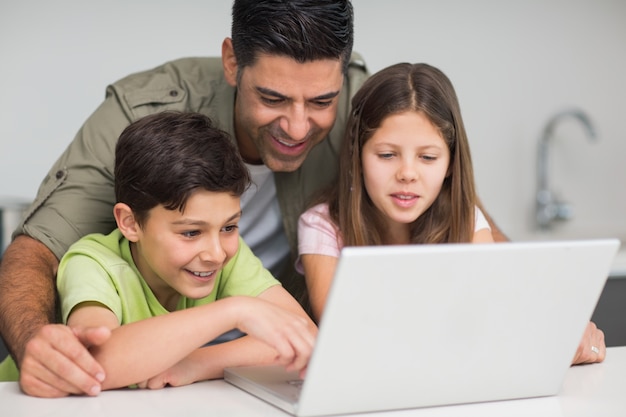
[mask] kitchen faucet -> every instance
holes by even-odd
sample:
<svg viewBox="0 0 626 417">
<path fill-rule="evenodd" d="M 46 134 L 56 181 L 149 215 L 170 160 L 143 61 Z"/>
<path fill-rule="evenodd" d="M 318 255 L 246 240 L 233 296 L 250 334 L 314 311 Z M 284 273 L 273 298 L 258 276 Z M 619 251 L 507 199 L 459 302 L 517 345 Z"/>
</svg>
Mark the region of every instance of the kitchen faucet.
<svg viewBox="0 0 626 417">
<path fill-rule="evenodd" d="M 558 199 L 550 189 L 548 179 L 548 154 L 549 142 L 558 123 L 565 118 L 573 118 L 579 121 L 585 129 L 590 139 L 596 139 L 596 134 L 595 129 L 590 119 L 582 110 L 576 109 L 569 109 L 560 112 L 551 117 L 545 126 L 541 137 L 539 141 L 538 150 L 537 179 L 538 185 L 536 197 L 536 221 L 539 228 L 544 230 L 549 229 L 555 220 L 567 220 L 572 218 L 573 212 L 571 205 Z"/>
</svg>

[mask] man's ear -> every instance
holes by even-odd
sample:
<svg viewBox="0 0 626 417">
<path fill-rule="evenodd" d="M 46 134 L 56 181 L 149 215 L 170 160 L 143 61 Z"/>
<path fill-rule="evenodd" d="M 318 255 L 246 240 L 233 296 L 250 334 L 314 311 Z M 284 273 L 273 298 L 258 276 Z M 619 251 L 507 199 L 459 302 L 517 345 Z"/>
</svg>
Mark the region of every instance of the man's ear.
<svg viewBox="0 0 626 417">
<path fill-rule="evenodd" d="M 137 242 L 139 238 L 139 226 L 136 221 L 133 213 L 131 209 L 127 204 L 121 203 L 117 203 L 114 207 L 114 215 L 117 225 L 121 232 L 129 241 L 133 242 Z"/>
<path fill-rule="evenodd" d="M 225 78 L 226 80 L 231 86 L 236 87 L 237 81 L 237 69 L 238 71 L 237 62 L 232 43 L 232 39 L 228 38 L 225 38 L 222 44 L 222 62 Z"/>
</svg>

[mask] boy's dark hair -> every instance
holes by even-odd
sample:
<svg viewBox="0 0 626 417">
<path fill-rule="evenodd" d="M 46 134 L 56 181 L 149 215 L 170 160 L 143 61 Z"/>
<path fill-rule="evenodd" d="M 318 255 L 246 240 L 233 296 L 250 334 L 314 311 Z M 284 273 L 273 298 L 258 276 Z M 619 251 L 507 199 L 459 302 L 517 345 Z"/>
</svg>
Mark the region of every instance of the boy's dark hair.
<svg viewBox="0 0 626 417">
<path fill-rule="evenodd" d="M 149 210 L 160 204 L 170 210 L 183 210 L 190 195 L 199 188 L 214 192 L 227 192 L 240 197 L 250 184 L 249 173 L 238 152 L 227 133 L 216 128 L 208 117 L 197 113 L 184 113 L 167 111 L 146 116 L 129 125 L 121 134 L 116 146 L 114 175 L 116 201 L 127 204 L 132 210 L 140 226 L 146 221 Z"/>
<path fill-rule="evenodd" d="M 353 45 L 353 9 L 350 0 L 235 0 L 232 9 L 232 22 L 231 35 L 234 52 L 240 70 L 254 64 L 260 53 L 287 56 L 301 63 L 322 59 L 341 59 L 344 76 L 347 72 Z"/>
</svg>

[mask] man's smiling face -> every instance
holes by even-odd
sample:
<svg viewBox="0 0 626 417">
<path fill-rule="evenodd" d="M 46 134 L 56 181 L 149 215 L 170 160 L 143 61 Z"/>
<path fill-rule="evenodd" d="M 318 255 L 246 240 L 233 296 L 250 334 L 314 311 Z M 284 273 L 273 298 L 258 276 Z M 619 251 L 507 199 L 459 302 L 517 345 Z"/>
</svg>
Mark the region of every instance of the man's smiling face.
<svg viewBox="0 0 626 417">
<path fill-rule="evenodd" d="M 241 155 L 246 162 L 253 164 L 264 164 L 273 171 L 291 172 L 299 168 L 310 151 L 326 137 L 332 128 L 336 118 L 339 96 L 343 81 L 341 60 L 326 59 L 300 63 L 288 57 L 271 55 L 260 55 L 254 64 L 243 69 L 238 81 L 234 120 L 237 140 Z M 229 81 L 232 85 L 237 78 L 230 77 Z"/>
</svg>

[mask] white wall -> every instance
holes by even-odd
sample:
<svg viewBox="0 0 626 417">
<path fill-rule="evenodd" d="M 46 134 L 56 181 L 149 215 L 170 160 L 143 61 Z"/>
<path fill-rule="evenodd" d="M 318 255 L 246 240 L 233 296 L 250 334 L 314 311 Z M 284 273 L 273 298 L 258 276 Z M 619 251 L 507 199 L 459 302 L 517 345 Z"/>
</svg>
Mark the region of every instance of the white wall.
<svg viewBox="0 0 626 417">
<path fill-rule="evenodd" d="M 354 0 L 356 32 L 355 49 L 364 55 L 372 72 L 399 61 L 427 62 L 443 69 L 455 84 L 470 137 L 480 197 L 503 230 L 515 239 L 532 238 L 535 183 L 536 144 L 544 123 L 555 112 L 570 106 L 582 107 L 594 120 L 601 138 L 595 143 L 589 142 L 576 122 L 565 122 L 558 129 L 551 150 L 551 183 L 576 208 L 575 218 L 556 229 L 559 236 L 616 236 L 626 240 L 626 133 L 621 122 L 626 109 L 626 2 L 619 0 L 530 0 L 526 1 L 466 0 Z M 105 85 L 132 72 L 147 69 L 173 58 L 195 55 L 219 55 L 221 42 L 230 32 L 230 1 L 182 0 L 119 0 L 93 1 L 67 0 L 49 1 L 23 0 L 0 4 L 0 196 L 32 198 L 47 169 L 68 144 L 84 120 L 103 99 Z"/>
</svg>

